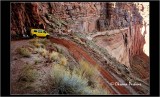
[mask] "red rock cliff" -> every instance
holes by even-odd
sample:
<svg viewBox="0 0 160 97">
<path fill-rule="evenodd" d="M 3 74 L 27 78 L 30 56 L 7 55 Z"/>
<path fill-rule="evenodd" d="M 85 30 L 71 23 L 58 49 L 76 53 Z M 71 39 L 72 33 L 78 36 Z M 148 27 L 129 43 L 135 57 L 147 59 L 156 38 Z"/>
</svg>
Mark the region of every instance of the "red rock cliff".
<svg viewBox="0 0 160 97">
<path fill-rule="evenodd" d="M 131 2 L 133 3 L 128 2 L 124 3 L 116 2 L 115 3 L 111 2 L 55 2 L 49 3 L 45 2 L 36 2 L 32 3 L 12 3 L 11 6 L 11 31 L 12 37 L 16 36 L 20 36 L 24 34 L 29 34 L 29 32 L 28 32 L 30 28 L 41 28 L 45 29 L 51 33 L 68 33 L 72 32 L 77 33 L 86 33 L 86 35 L 93 33 L 94 37 L 93 39 L 97 38 L 97 43 L 98 45 L 106 48 L 113 57 L 116 57 L 117 60 L 124 64 L 128 66 L 130 66 L 129 59 L 129 57 L 134 56 L 143 52 L 143 47 L 145 43 L 145 40 L 143 34 L 142 36 L 143 19 L 142 15 L 141 15 L 144 9 L 143 5 Z M 105 32 L 106 30 L 106 34 L 98 38 L 98 36 L 94 35 L 98 32 L 102 34 L 102 32 Z M 117 30 L 120 29 L 122 30 Z M 108 35 L 107 37 L 105 36 Z"/>
</svg>

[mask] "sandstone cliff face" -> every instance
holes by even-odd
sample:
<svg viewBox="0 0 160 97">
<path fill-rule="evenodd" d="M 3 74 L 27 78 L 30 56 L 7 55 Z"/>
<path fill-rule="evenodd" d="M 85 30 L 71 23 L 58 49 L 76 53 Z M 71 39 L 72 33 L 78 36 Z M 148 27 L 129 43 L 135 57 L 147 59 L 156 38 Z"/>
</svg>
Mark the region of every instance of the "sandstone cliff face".
<svg viewBox="0 0 160 97">
<path fill-rule="evenodd" d="M 145 25 L 142 24 L 146 21 L 148 20 L 146 20 L 144 21 L 142 16 L 140 15 L 143 13 L 141 7 L 137 7 L 137 4 L 127 3 L 129 4 L 119 3 L 112 3 L 111 18 L 109 19 L 113 22 L 108 26 L 112 29 L 118 29 L 116 30 L 108 30 L 104 31 L 105 34 L 100 33 L 96 35 L 92 35 L 97 43 L 97 45 L 98 45 L 107 49 L 111 55 L 117 59 L 120 62 L 124 64 L 129 67 L 130 67 L 130 58 L 136 55 L 143 53 L 143 47 L 145 43 L 145 38 L 144 40 L 145 34 L 142 35 L 143 32 L 147 32 L 146 31 L 146 29 L 143 31 L 142 32 L 142 27 L 143 29 Z"/>
<path fill-rule="evenodd" d="M 43 2 L 36 2 L 32 3 L 12 3 L 11 6 L 11 32 L 12 36 L 17 35 L 29 34 L 28 29 L 33 28 L 41 28 L 45 29 L 51 33 L 71 33 L 69 32 L 78 33 L 83 33 L 87 35 L 89 35 L 91 32 L 94 36 L 93 40 L 96 39 L 98 45 L 107 49 L 111 55 L 117 59 L 119 61 L 129 67 L 130 65 L 129 61 L 129 57 L 142 53 L 145 42 L 144 36 L 141 34 L 143 25 L 143 17 L 142 17 L 140 12 L 143 12 L 144 8 L 142 4 L 132 3 L 128 2 L 124 3 L 116 2 L 80 2 L 49 2 L 51 3 Z M 103 30 L 103 32 L 107 31 L 105 35 L 101 36 L 98 36 L 94 35 L 95 33 L 100 32 L 100 34 Z"/>
<path fill-rule="evenodd" d="M 148 3 L 120 2 L 35 2 L 27 3 L 11 3 L 11 35 L 12 39 L 21 37 L 25 35 L 30 35 L 30 28 L 39 28 L 44 29 L 49 32 L 52 37 L 46 40 L 50 40 L 51 44 L 57 44 L 63 46 L 71 53 L 69 61 L 74 61 L 73 63 L 77 65 L 80 59 L 85 59 L 93 65 L 98 63 L 100 73 L 103 75 L 104 84 L 111 93 L 120 94 L 125 94 L 129 93 L 134 94 L 136 93 L 141 94 L 149 94 L 149 58 L 144 52 L 144 45 L 146 41 L 145 38 L 146 33 L 148 33 L 147 27 L 149 24 L 148 15 L 150 14 L 144 12 L 148 11 Z M 123 83 L 132 81 L 141 83 L 143 86 L 128 86 L 125 92 L 125 88 L 117 86 L 113 87 L 106 81 L 112 82 L 116 82 L 118 81 Z M 53 49 L 52 45 L 48 45 L 48 50 L 54 51 L 55 50 L 62 52 L 57 48 Z M 17 45 L 19 41 L 15 41 Z M 24 41 L 21 41 L 22 46 L 23 42 Z M 147 17 L 148 19 L 144 18 Z M 30 40 L 24 40 L 29 41 Z"/>
<path fill-rule="evenodd" d="M 105 13 L 103 8 L 104 8 L 105 3 L 88 3 L 82 2 L 78 3 L 74 2 L 63 2 L 45 3 L 41 3 L 37 2 L 39 3 L 12 3 L 11 6 L 12 7 L 11 14 L 12 18 L 11 27 L 12 28 L 11 31 L 13 34 L 17 34 L 15 32 L 24 34 L 24 29 L 26 29 L 25 27 L 29 26 L 30 27 L 36 27 L 36 29 L 39 25 L 41 23 L 49 28 L 49 27 L 54 28 L 54 32 L 55 31 L 57 30 L 55 26 L 60 26 L 62 31 L 62 29 L 66 29 L 68 31 L 72 30 L 74 32 L 81 32 L 85 33 L 94 31 L 96 28 L 97 21 L 100 16 L 100 12 L 101 14 Z M 60 24 L 59 25 L 55 22 L 59 22 L 59 20 L 63 20 L 70 24 L 68 25 L 67 26 L 67 27 L 62 28 Z M 53 18 L 56 19 L 54 22 Z M 18 27 L 19 27 L 19 29 L 15 29 Z M 17 22 L 20 21 L 19 23 Z"/>
<path fill-rule="evenodd" d="M 48 26 L 49 25 L 53 27 L 54 27 L 55 21 L 51 18 L 53 17 L 59 20 L 63 20 L 71 24 L 67 25 L 67 30 L 71 30 L 74 32 L 81 32 L 83 33 L 94 32 L 98 30 L 103 31 L 109 29 L 115 29 L 121 27 L 127 27 L 130 25 L 131 19 L 130 14 L 130 10 L 133 10 L 133 21 L 134 25 L 137 22 L 142 23 L 142 18 L 140 14 L 138 12 L 135 5 L 133 7 L 132 3 L 127 3 L 123 4 L 119 3 L 91 2 L 85 3 L 87 2 L 78 2 L 80 3 L 74 2 L 65 2 L 43 3 L 37 2 L 39 3 L 12 3 L 11 6 L 12 11 L 11 9 L 12 23 L 11 21 L 12 32 L 16 31 L 16 32 L 20 33 L 24 33 L 24 29 L 28 26 L 33 27 L 38 27 L 40 23 L 41 24 Z M 14 27 L 16 26 L 20 28 L 16 30 Z M 21 21 L 19 23 L 15 22 L 17 21 Z M 116 6 L 116 8 L 113 7 Z"/>
</svg>

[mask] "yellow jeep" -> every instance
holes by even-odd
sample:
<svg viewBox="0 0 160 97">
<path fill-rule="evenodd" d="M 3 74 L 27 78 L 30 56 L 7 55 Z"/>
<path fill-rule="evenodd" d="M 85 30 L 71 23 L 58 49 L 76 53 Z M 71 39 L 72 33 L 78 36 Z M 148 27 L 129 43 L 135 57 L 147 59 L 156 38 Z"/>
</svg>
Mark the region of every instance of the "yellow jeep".
<svg viewBox="0 0 160 97">
<path fill-rule="evenodd" d="M 46 31 L 42 29 L 31 29 L 31 36 L 35 38 L 36 37 L 44 37 L 49 38 L 49 36 L 50 34 Z"/>
</svg>

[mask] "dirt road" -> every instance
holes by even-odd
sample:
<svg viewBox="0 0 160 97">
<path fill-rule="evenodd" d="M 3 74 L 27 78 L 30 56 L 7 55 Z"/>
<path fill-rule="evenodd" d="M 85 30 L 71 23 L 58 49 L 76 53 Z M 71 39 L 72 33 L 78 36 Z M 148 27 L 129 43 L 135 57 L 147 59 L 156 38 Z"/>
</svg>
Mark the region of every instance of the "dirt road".
<svg viewBox="0 0 160 97">
<path fill-rule="evenodd" d="M 114 83 L 119 81 L 112 76 L 111 75 L 110 73 L 105 70 L 102 66 L 98 65 L 96 61 L 92 58 L 91 57 L 88 53 L 87 55 L 87 51 L 86 53 L 85 50 L 77 45 L 71 41 L 63 39 L 54 38 L 50 38 L 51 41 L 55 43 L 60 44 L 64 46 L 69 50 L 72 55 L 73 53 L 73 56 L 78 60 L 82 60 L 80 59 L 84 58 L 93 65 L 97 67 L 101 74 L 109 83 Z M 129 92 L 130 91 L 126 89 L 125 86 L 113 85 L 114 88 L 121 94 L 132 94 Z M 116 93 L 112 88 L 112 93 L 113 93 L 117 94 Z"/>
</svg>

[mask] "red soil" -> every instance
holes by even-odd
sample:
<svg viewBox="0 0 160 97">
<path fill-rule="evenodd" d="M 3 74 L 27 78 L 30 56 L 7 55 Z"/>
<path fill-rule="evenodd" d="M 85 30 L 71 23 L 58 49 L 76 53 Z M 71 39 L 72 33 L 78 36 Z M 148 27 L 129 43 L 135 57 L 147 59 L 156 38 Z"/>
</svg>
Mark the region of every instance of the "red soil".
<svg viewBox="0 0 160 97">
<path fill-rule="evenodd" d="M 104 78 L 110 82 L 111 83 L 118 82 L 118 80 L 117 80 L 113 77 L 112 77 L 110 73 L 105 70 L 102 66 L 98 65 L 96 61 L 87 54 L 87 52 L 84 52 L 86 51 L 71 41 L 63 39 L 54 38 L 50 38 L 50 39 L 52 42 L 60 44 L 66 47 L 73 55 L 77 60 L 82 60 L 80 59 L 84 58 L 93 65 L 96 66 Z M 113 87 L 117 89 L 121 94 L 130 94 L 130 92 L 123 86 L 119 86 L 113 85 Z M 114 91 L 110 89 L 111 93 L 117 94 L 114 92 L 116 91 Z M 105 84 L 104 84 L 107 88 L 109 86 Z"/>
</svg>

